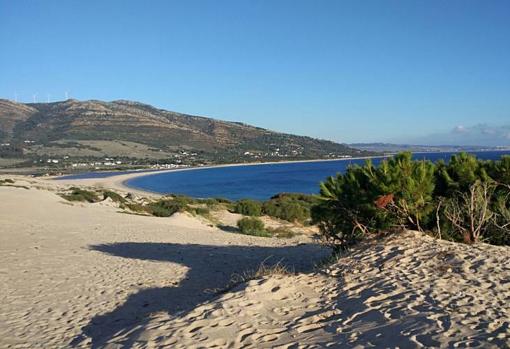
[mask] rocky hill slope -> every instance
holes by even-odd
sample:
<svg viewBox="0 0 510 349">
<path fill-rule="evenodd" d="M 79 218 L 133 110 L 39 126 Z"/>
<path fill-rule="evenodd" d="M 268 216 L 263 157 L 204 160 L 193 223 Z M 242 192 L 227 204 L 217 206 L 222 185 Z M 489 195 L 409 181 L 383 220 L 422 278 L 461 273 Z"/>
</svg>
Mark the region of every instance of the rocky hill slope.
<svg viewBox="0 0 510 349">
<path fill-rule="evenodd" d="M 6 147 L 23 148 L 23 154 L 39 156 L 56 156 L 60 155 L 97 157 L 108 156 L 120 156 L 138 158 L 166 158 L 175 154 L 186 152 L 193 152 L 206 159 L 221 161 L 230 161 L 241 158 L 254 159 L 304 159 L 366 154 L 342 144 L 300 136 L 280 133 L 240 123 L 223 121 L 210 118 L 189 115 L 163 110 L 141 103 L 121 100 L 112 102 L 67 100 L 62 102 L 21 104 L 6 100 L 0 100 L 0 141 Z"/>
</svg>

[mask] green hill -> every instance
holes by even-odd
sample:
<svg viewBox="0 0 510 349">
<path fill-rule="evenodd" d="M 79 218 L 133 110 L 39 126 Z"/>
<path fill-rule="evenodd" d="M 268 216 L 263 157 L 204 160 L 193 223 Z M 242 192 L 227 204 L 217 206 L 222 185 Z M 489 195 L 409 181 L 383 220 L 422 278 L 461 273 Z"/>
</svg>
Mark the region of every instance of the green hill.
<svg viewBox="0 0 510 349">
<path fill-rule="evenodd" d="M 34 103 L 24 104 L 0 99 L 0 141 L 3 145 L 0 149 L 0 157 L 23 157 L 31 159 L 66 156 L 70 158 L 101 158 L 107 156 L 134 159 L 156 160 L 189 157 L 195 160 L 209 163 L 326 158 L 348 156 L 368 155 L 368 152 L 353 149 L 345 145 L 328 141 L 276 132 L 240 123 L 224 121 L 163 110 L 141 103 L 121 100 L 112 102 L 67 100 L 53 103 Z"/>
</svg>

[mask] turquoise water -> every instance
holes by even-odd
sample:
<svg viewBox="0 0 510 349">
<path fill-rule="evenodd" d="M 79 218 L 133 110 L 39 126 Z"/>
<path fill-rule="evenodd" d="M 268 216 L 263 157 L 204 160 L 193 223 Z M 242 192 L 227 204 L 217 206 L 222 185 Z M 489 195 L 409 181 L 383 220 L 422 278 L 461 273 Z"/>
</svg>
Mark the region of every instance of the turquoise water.
<svg viewBox="0 0 510 349">
<path fill-rule="evenodd" d="M 362 164 L 366 160 L 340 160 L 316 162 L 269 164 L 250 166 L 240 166 L 200 169 L 153 174 L 132 179 L 126 182 L 128 186 L 139 189 L 165 194 L 182 194 L 198 198 L 219 197 L 235 200 L 246 198 L 265 200 L 280 192 L 319 193 L 319 183 L 329 176 L 345 171 L 350 164 Z M 417 159 L 428 159 L 434 161 L 441 159 L 448 160 L 453 153 L 422 153 L 413 155 Z M 510 150 L 505 152 L 482 152 L 474 153 L 479 159 L 498 159 L 505 154 L 510 154 Z M 374 159 L 373 163 L 378 163 L 382 159 Z"/>
</svg>

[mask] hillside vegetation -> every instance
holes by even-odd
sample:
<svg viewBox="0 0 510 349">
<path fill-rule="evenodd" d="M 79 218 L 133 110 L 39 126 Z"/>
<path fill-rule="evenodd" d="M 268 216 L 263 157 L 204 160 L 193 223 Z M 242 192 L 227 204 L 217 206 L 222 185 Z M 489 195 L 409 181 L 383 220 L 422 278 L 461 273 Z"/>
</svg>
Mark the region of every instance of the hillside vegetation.
<svg viewBox="0 0 510 349">
<path fill-rule="evenodd" d="M 120 100 L 111 102 L 66 100 L 62 102 L 24 104 L 0 99 L 0 157 L 19 157 L 24 156 L 31 159 L 38 159 L 52 157 L 60 158 L 91 159 L 112 156 L 125 159 L 167 160 L 168 162 L 192 164 L 199 162 L 233 162 L 296 159 L 331 158 L 346 156 L 368 155 L 368 152 L 353 149 L 345 145 L 313 138 L 280 133 L 240 123 L 178 113 L 164 110 L 140 103 Z"/>
</svg>

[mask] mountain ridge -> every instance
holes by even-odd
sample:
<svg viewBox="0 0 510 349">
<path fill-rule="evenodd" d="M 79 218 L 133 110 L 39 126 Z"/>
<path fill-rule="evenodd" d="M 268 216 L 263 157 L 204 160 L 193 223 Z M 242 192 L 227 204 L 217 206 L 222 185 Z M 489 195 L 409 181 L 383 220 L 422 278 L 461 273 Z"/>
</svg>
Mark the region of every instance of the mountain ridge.
<svg viewBox="0 0 510 349">
<path fill-rule="evenodd" d="M 100 157 L 110 155 L 125 157 L 159 159 L 190 151 L 197 154 L 196 157 L 208 162 L 239 162 L 255 160 L 334 158 L 338 157 L 370 155 L 370 152 L 357 150 L 335 142 L 273 131 L 239 122 L 229 121 L 165 110 L 141 102 L 126 100 L 117 100 L 109 102 L 94 100 L 81 101 L 73 99 L 49 103 L 21 103 L 0 99 L 0 143 L 8 144 L 12 147 L 21 148 L 24 155 L 30 157 L 52 156 L 66 154 L 66 148 L 72 157 Z M 136 156 L 129 149 L 131 145 L 138 145 L 139 151 Z M 130 143 L 124 151 L 109 151 L 112 149 Z"/>
</svg>

